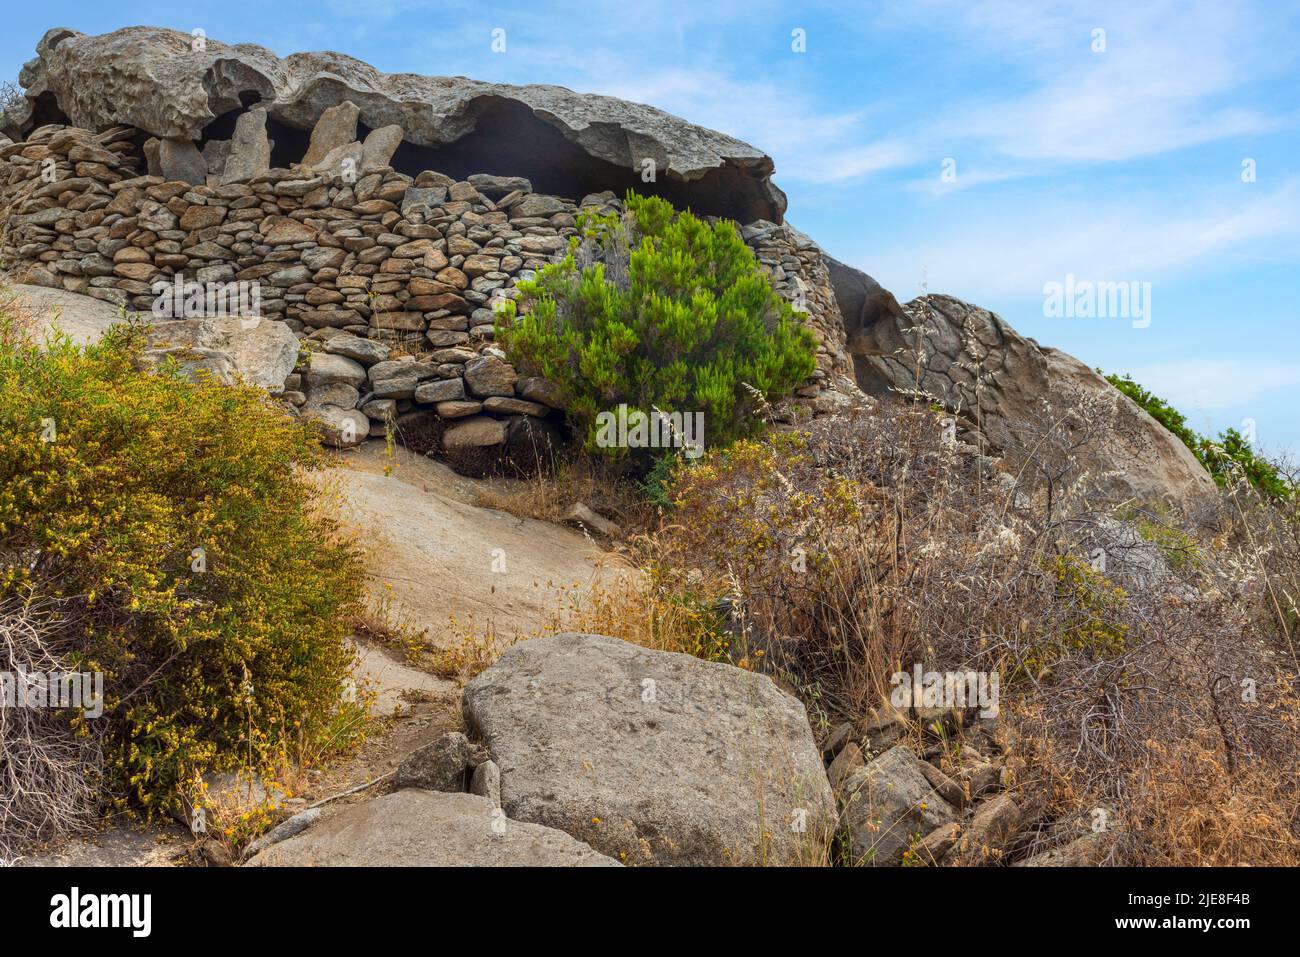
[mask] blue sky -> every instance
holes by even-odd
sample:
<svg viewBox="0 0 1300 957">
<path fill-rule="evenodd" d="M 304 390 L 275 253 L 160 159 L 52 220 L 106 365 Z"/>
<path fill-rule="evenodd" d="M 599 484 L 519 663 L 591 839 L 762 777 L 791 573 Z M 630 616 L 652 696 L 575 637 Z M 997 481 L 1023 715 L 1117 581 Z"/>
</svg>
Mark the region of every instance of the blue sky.
<svg viewBox="0 0 1300 957">
<path fill-rule="evenodd" d="M 905 302 L 926 287 L 991 308 L 1023 333 L 1110 371 L 1128 372 L 1185 411 L 1196 428 L 1213 433 L 1251 418 L 1264 451 L 1300 450 L 1300 50 L 1300 4 L 1160 1 L 1117 3 L 921 0 L 903 3 L 651 2 L 515 3 L 311 0 L 201 4 L 51 2 L 10 6 L 0 44 L 0 75 L 14 77 L 45 29 L 59 24 L 93 34 L 136 23 L 202 30 L 221 41 L 259 43 L 278 53 L 334 48 L 385 70 L 557 84 L 645 102 L 744 139 L 774 156 L 777 181 L 790 197 L 788 219 L 837 257 L 870 273 Z M 1150 324 L 1141 329 L 1127 318 L 1047 317 L 1043 285 L 1069 276 L 1088 281 L 1150 283 Z M 505 29 L 506 51 L 491 50 L 492 30 Z M 1254 160 L 1255 182 L 1242 180 L 1243 160 Z M 805 53 L 793 50 L 796 29 L 807 39 Z"/>
</svg>

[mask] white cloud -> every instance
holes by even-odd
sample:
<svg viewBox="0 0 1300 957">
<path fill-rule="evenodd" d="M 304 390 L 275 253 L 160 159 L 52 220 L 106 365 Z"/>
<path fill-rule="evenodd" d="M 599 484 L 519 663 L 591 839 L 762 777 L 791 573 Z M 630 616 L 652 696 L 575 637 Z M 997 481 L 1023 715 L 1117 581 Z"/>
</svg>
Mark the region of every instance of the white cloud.
<svg viewBox="0 0 1300 957">
<path fill-rule="evenodd" d="M 912 290 L 925 274 L 931 290 L 950 293 L 972 301 L 1040 296 L 1043 284 L 1070 275 L 1094 281 L 1151 281 L 1157 284 L 1153 297 L 1156 323 L 1160 321 L 1158 284 L 1188 269 L 1236 255 L 1283 259 L 1300 255 L 1300 181 L 1290 180 L 1273 191 L 1245 183 L 1189 209 L 1189 200 L 1181 196 L 1135 200 L 1037 197 L 995 210 L 985 203 L 977 211 L 936 220 L 921 238 L 890 234 L 888 247 L 854 250 L 849 261 L 859 263 L 888 288 Z"/>
<path fill-rule="evenodd" d="M 1249 405 L 1270 393 L 1279 390 L 1300 388 L 1300 365 L 1242 358 L 1224 359 L 1187 359 L 1139 365 L 1130 372 L 1134 379 L 1179 409 L 1214 413 Z"/>
<path fill-rule="evenodd" d="M 1160 154 L 1199 144 L 1271 131 L 1295 118 L 1271 115 L 1242 101 L 1241 90 L 1292 60 L 1284 38 L 1268 27 L 1273 20 L 1260 5 L 1165 2 L 1109 4 L 1081 3 L 1044 4 L 1035 0 L 999 0 L 973 4 L 960 0 L 928 0 L 903 24 L 896 12 L 886 22 L 899 27 L 923 20 L 987 57 L 992 75 L 1004 75 L 1010 92 L 980 90 L 971 98 L 932 113 L 932 120 L 910 138 L 917 142 L 959 144 L 968 149 L 986 148 L 1013 158 L 1094 165 Z M 1105 52 L 1092 52 L 1092 29 L 1105 29 Z"/>
<path fill-rule="evenodd" d="M 737 81 L 721 71 L 681 69 L 624 72 L 617 81 L 594 84 L 592 91 L 652 105 L 757 146 L 777 160 L 778 182 L 789 181 L 823 184 L 852 180 L 915 162 L 916 151 L 900 140 L 859 141 L 865 111 L 854 109 L 819 111 L 808 98 L 795 93 L 790 85 L 771 81 Z"/>
<path fill-rule="evenodd" d="M 958 165 L 956 178 L 946 182 L 941 176 L 942 167 L 937 165 L 931 174 L 907 184 L 905 188 L 913 192 L 923 193 L 937 199 L 961 191 L 981 186 L 1024 178 L 1033 175 L 1028 169 L 979 169 L 969 171 Z"/>
</svg>

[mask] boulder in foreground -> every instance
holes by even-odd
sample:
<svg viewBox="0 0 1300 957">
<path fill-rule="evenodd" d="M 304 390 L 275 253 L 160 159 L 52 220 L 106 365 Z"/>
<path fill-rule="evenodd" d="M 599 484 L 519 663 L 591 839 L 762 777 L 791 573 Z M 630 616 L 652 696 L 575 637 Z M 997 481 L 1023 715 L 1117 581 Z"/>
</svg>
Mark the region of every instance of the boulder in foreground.
<svg viewBox="0 0 1300 957">
<path fill-rule="evenodd" d="M 958 817 L 954 809 L 934 790 L 922 771 L 920 759 L 906 746 L 897 745 L 847 778 L 841 792 L 845 803 L 844 822 L 851 836 L 850 850 L 851 862 L 856 865 L 891 866 L 902 863 L 905 852 L 937 829 L 956 822 Z"/>
<path fill-rule="evenodd" d="M 762 675 L 676 653 L 655 651 L 600 635 L 561 634 L 519 643 L 466 687 L 462 702 L 469 730 L 486 744 L 501 772 L 502 806 L 509 817 L 562 829 L 603 853 L 634 863 L 680 865 L 777 864 L 821 863 L 834 825 L 834 800 L 802 704 Z"/>
</svg>

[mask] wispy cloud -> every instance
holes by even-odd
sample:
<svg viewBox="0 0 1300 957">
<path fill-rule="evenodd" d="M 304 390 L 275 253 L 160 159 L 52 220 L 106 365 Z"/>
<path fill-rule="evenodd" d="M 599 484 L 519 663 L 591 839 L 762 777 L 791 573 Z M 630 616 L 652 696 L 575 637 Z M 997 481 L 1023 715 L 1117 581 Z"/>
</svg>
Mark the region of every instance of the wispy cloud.
<svg viewBox="0 0 1300 957">
<path fill-rule="evenodd" d="M 1284 363 L 1248 358 L 1211 359 L 1193 358 L 1140 365 L 1130 371 L 1134 378 L 1177 407 L 1186 410 L 1199 410 L 1212 413 L 1246 407 L 1277 391 L 1300 389 L 1300 367 L 1293 363 Z"/>
<path fill-rule="evenodd" d="M 912 290 L 924 272 L 931 287 L 977 301 L 1009 297 L 1023 299 L 1040 295 L 1043 283 L 1070 275 L 1097 281 L 1163 281 L 1192 268 L 1205 270 L 1207 261 L 1221 269 L 1230 267 L 1224 258 L 1235 253 L 1282 261 L 1300 257 L 1300 181 L 1292 179 L 1271 190 L 1256 185 L 1238 185 L 1235 193 L 1190 201 L 1179 196 L 1058 198 L 1041 195 L 1003 210 L 986 203 L 957 222 L 921 235 L 891 235 L 887 248 L 879 245 L 876 237 L 853 254 L 853 261 L 864 264 L 887 287 Z"/>
<path fill-rule="evenodd" d="M 1005 83 L 984 83 L 964 96 L 958 91 L 945 93 L 945 105 L 911 136 L 919 142 L 949 143 L 1023 159 L 1094 164 L 1168 153 L 1194 145 L 1268 132 L 1295 121 L 1294 109 L 1279 115 L 1245 100 L 1240 91 L 1270 70 L 1282 74 L 1295 59 L 1289 31 L 1273 19 L 1277 8 L 1263 5 L 1171 2 L 1043 4 L 1034 0 L 998 0 L 973 4 L 956 0 L 922 0 L 913 13 L 989 60 L 989 67 L 1005 75 Z M 909 24 L 896 11 L 886 21 L 900 30 Z M 1098 39 L 1105 49 L 1093 51 Z M 1093 30 L 1105 31 L 1096 41 Z"/>
</svg>

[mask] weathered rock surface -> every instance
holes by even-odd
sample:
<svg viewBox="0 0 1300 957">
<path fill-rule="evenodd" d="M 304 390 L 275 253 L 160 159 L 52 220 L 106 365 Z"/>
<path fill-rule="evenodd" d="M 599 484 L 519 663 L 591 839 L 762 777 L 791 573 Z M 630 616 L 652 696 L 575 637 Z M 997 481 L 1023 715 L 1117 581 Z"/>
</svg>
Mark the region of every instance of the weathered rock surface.
<svg viewBox="0 0 1300 957">
<path fill-rule="evenodd" d="M 706 865 L 820 862 L 834 823 L 833 798 L 801 703 L 761 675 L 675 653 L 651 650 L 599 635 L 563 634 L 519 643 L 466 687 L 462 702 L 470 734 L 485 742 L 501 771 L 502 806 L 510 817 L 563 829 L 605 853 L 641 863 Z"/>
<path fill-rule="evenodd" d="M 462 449 L 499 445 L 504 442 L 506 435 L 506 425 L 501 420 L 485 416 L 472 416 L 461 421 L 450 427 L 444 435 L 443 442 L 446 451 L 451 452 Z"/>
<path fill-rule="evenodd" d="M 403 140 L 404 128 L 396 123 L 372 131 L 363 142 L 362 164 L 360 172 L 367 173 L 389 165 L 395 152 Z"/>
<path fill-rule="evenodd" d="M 1076 359 L 1020 335 L 997 315 L 949 296 L 929 295 L 897 308 L 893 298 L 865 274 L 833 262 L 832 275 L 848 328 L 847 349 L 853 355 L 859 386 L 870 395 L 924 393 L 964 416 L 973 430 L 976 420 L 992 447 L 1017 464 L 1030 455 L 1049 458 L 1088 434 L 1089 443 L 1077 452 L 1079 468 L 1089 474 L 1091 489 L 1109 499 L 1169 500 L 1188 507 L 1215 489 L 1211 479 L 1186 446 L 1103 378 Z M 917 345 L 923 358 L 917 382 Z M 1042 441 L 1050 430 L 1056 437 Z"/>
<path fill-rule="evenodd" d="M 244 181 L 268 171 L 270 167 L 271 148 L 266 129 L 267 112 L 263 107 L 257 107 L 242 115 L 237 119 L 234 133 L 221 175 L 221 184 L 227 184 Z"/>
<path fill-rule="evenodd" d="M 351 866 L 355 867 L 410 866 L 619 866 L 617 862 L 556 829 L 506 819 L 489 799 L 471 794 L 405 789 L 342 809 L 304 831 L 257 853 L 245 866 Z"/>
<path fill-rule="evenodd" d="M 83 345 L 98 342 L 112 325 L 122 321 L 126 313 L 118 306 L 83 295 L 40 286 L 17 283 L 0 288 L 0 307 L 10 313 L 29 317 L 35 321 L 35 337 L 40 340 L 53 333 L 67 336 L 74 344 Z"/>
<path fill-rule="evenodd" d="M 355 388 L 361 387 L 367 380 L 366 368 L 358 362 L 344 355 L 329 353 L 314 353 L 307 371 L 304 375 L 304 382 L 310 390 L 335 383 L 343 383 Z"/>
<path fill-rule="evenodd" d="M 171 356 L 191 375 L 205 373 L 226 384 L 242 381 L 278 395 L 283 389 L 285 380 L 296 364 L 298 355 L 298 340 L 284 323 L 262 319 L 207 318 L 155 322 L 147 331 L 148 343 L 139 359 L 146 368 L 154 366 Z"/>
<path fill-rule="evenodd" d="M 337 516 L 372 549 L 374 577 L 369 579 L 374 598 L 390 603 L 394 617 L 444 645 L 455 645 L 460 630 L 485 632 L 489 629 L 506 640 L 545 632 L 561 594 L 585 602 L 591 588 L 617 589 L 630 573 L 575 530 L 474 505 L 474 484 L 457 476 L 444 464 L 399 448 L 390 460 L 382 442 L 370 442 L 338 461 L 337 467 L 318 475 L 322 486 L 339 494 Z M 374 649 L 369 671 L 402 673 L 405 667 Z M 449 627 L 450 618 L 460 627 Z"/>
<path fill-rule="evenodd" d="M 194 144 L 187 138 L 176 136 L 169 136 L 161 139 L 159 157 L 161 172 L 164 178 L 170 181 L 180 181 L 195 185 L 201 185 L 206 182 L 207 172 L 207 162 Z"/>
<path fill-rule="evenodd" d="M 1012 864 L 1013 867 L 1082 867 L 1099 865 L 1115 843 L 1116 832 L 1103 830 L 1088 833 L 1060 847 L 1048 850 Z"/>
<path fill-rule="evenodd" d="M 922 838 L 940 827 L 957 821 L 956 811 L 934 791 L 920 768 L 921 762 L 909 748 L 899 744 L 848 777 L 841 790 L 841 800 L 845 804 L 841 822 L 851 831 L 851 859 L 853 863 L 871 866 L 899 865 L 905 852 Z"/>
<path fill-rule="evenodd" d="M 976 809 L 968 828 L 958 843 L 957 852 L 965 863 L 974 865 L 998 862 L 1018 832 L 1021 816 L 1020 808 L 1009 795 L 1000 794 L 983 803 Z"/>
<path fill-rule="evenodd" d="M 269 831 L 258 838 L 250 844 L 247 852 L 250 856 L 258 853 L 262 850 L 300 833 L 320 819 L 322 812 L 320 808 L 312 808 L 298 813 L 281 822 Z"/>
<path fill-rule="evenodd" d="M 583 528 L 602 536 L 612 539 L 618 538 L 621 534 L 621 528 L 614 522 L 600 515 L 584 503 L 576 502 L 568 510 L 564 516 L 564 521 L 568 524 Z"/>
<path fill-rule="evenodd" d="M 494 84 L 463 78 L 384 74 L 359 61 L 335 52 L 297 53 L 281 60 L 264 47 L 248 44 L 228 45 L 206 37 L 200 50 L 190 34 L 153 27 L 130 27 L 94 37 L 61 27 L 47 32 L 20 76 L 36 116 L 41 112 L 34 98 L 47 91 L 76 126 L 97 129 L 124 122 L 159 136 L 197 140 L 216 117 L 240 109 L 253 94 L 274 120 L 302 130 L 312 130 L 326 110 L 348 100 L 359 106 L 359 120 L 372 130 L 397 123 L 409 142 L 433 148 L 458 142 L 482 123 L 497 122 L 527 138 L 533 130 L 549 128 L 597 161 L 639 178 L 644 160 L 653 161 L 659 182 L 708 185 L 699 194 L 703 202 L 729 208 L 742 223 L 761 218 L 779 221 L 787 200 L 771 180 L 773 161 L 757 149 L 654 108 L 604 96 L 578 94 L 559 86 Z"/>
<path fill-rule="evenodd" d="M 447 732 L 432 742 L 407 755 L 398 767 L 394 780 L 395 785 L 399 788 L 413 787 L 446 792 L 457 792 L 465 790 L 465 778 L 470 756 L 470 745 L 464 734 L 457 732 Z"/>
<path fill-rule="evenodd" d="M 487 798 L 496 806 L 500 807 L 501 795 L 501 777 L 499 767 L 492 760 L 487 760 L 477 766 L 472 775 L 469 792 Z"/>
<path fill-rule="evenodd" d="M 941 863 L 956 844 L 961 834 L 961 827 L 956 821 L 941 826 L 924 837 L 914 848 L 915 856 L 918 862 L 928 865 Z"/>
<path fill-rule="evenodd" d="M 355 141 L 359 108 L 353 102 L 345 100 L 324 110 L 313 127 L 308 148 L 301 161 L 304 166 L 315 166 L 326 160 L 330 153 Z"/>
<path fill-rule="evenodd" d="M 321 441 L 326 445 L 336 448 L 352 448 L 361 444 L 370 434 L 370 420 L 364 413 L 355 409 L 329 403 L 313 404 L 310 400 L 303 408 L 303 417 L 316 425 Z"/>
</svg>

